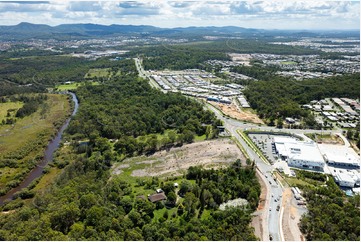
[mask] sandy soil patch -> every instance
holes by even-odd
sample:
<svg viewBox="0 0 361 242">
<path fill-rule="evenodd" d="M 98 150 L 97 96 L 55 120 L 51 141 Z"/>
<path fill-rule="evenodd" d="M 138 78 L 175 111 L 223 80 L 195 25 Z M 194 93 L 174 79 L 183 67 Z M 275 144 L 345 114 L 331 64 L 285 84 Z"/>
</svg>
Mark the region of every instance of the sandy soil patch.
<svg viewBox="0 0 361 242">
<path fill-rule="evenodd" d="M 207 101 L 211 104 L 222 111 L 225 114 L 235 119 L 239 119 L 238 120 L 250 122 L 258 124 L 264 124 L 264 123 L 257 115 L 250 112 L 251 111 L 246 111 L 241 109 L 235 104 L 233 102 L 230 104 L 224 104 L 216 102 L 211 101 Z"/>
<path fill-rule="evenodd" d="M 144 159 L 140 161 L 138 157 L 124 160 L 124 165 L 133 163 L 140 164 L 150 164 L 146 168 L 134 170 L 131 175 L 135 177 L 168 175 L 166 176 L 174 175 L 176 176 L 181 175 L 191 166 L 202 166 L 205 168 L 216 168 L 225 167 L 239 159 L 245 164 L 245 159 L 242 153 L 231 139 L 219 139 L 207 141 L 198 142 L 170 149 L 169 151 L 160 151 L 148 157 L 141 157 Z"/>
<path fill-rule="evenodd" d="M 244 206 L 248 204 L 248 201 L 245 199 L 241 198 L 237 198 L 237 199 L 230 200 L 225 203 L 220 204 L 219 209 L 223 211 L 226 210 L 227 205 L 229 207 L 233 207 Z"/>
<path fill-rule="evenodd" d="M 299 226 L 300 216 L 295 205 L 292 204 L 293 196 L 292 192 L 290 188 L 286 188 L 283 194 L 282 202 L 284 209 L 282 224 L 282 227 L 285 241 L 305 241 L 304 237 L 300 231 Z"/>
<path fill-rule="evenodd" d="M 267 222 L 267 217 L 266 210 L 264 209 L 266 206 L 266 202 L 267 192 L 268 194 L 267 186 L 262 175 L 261 176 L 258 170 L 257 171 L 256 175 L 261 187 L 261 192 L 257 209 L 253 214 L 253 219 L 252 217 L 251 225 L 255 230 L 254 232 L 256 236 L 262 240 L 266 240 L 268 239 L 267 234 L 267 228 L 265 222 L 266 220 Z"/>
<path fill-rule="evenodd" d="M 252 58 L 250 54 L 246 54 L 232 53 L 227 54 L 231 57 L 232 61 L 237 62 L 241 64 L 243 64 L 247 66 L 250 66 L 250 62 L 251 58 Z"/>
<path fill-rule="evenodd" d="M 120 164 L 116 166 L 115 166 L 114 170 L 112 172 L 113 174 L 118 175 L 122 173 L 123 172 L 122 170 L 123 168 L 127 168 L 131 165 L 127 164 Z"/>
</svg>

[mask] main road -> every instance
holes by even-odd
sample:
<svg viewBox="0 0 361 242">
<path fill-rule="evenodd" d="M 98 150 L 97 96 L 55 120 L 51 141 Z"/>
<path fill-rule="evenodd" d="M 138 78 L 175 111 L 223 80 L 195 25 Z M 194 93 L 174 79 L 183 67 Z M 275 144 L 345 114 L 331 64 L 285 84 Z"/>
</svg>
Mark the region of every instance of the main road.
<svg viewBox="0 0 361 242">
<path fill-rule="evenodd" d="M 226 117 L 217 109 L 209 104 L 204 105 L 214 113 L 218 119 L 222 120 L 225 128 L 229 131 L 232 136 L 236 138 L 243 147 L 251 160 L 255 162 L 257 169 L 262 179 L 265 183 L 268 191 L 265 206 L 262 212 L 263 213 L 262 217 L 266 219 L 263 230 L 262 240 L 267 240 L 271 238 L 277 241 L 284 241 L 281 222 L 281 214 L 282 209 L 277 209 L 278 206 L 282 207 L 281 205 L 283 189 L 281 185 L 278 181 L 273 179 L 272 174 L 273 167 L 268 163 L 262 160 L 260 156 L 250 147 L 247 144 L 236 130 L 250 130 L 248 129 L 275 132 L 281 132 L 302 135 L 306 133 L 340 133 L 340 130 L 331 130 L 326 131 L 322 130 L 302 129 L 279 129 L 272 127 L 243 122 L 230 118 Z M 149 80 L 150 85 L 160 90 L 164 91 L 156 82 L 152 80 L 142 66 L 141 59 L 135 57 L 135 61 L 139 74 L 139 76 Z M 268 220 L 268 226 L 266 225 Z"/>
<path fill-rule="evenodd" d="M 153 87 L 162 91 L 162 92 L 166 93 L 167 91 L 163 89 L 149 76 L 148 72 L 145 71 L 142 65 L 142 59 L 138 58 L 134 58 L 136 67 L 138 71 L 140 77 L 145 79 L 149 81 L 149 84 Z"/>
<path fill-rule="evenodd" d="M 280 204 L 282 193 L 282 188 L 277 182 L 273 180 L 272 175 L 272 166 L 266 163 L 261 159 L 259 155 L 255 153 L 253 149 L 249 147 L 237 131 L 241 129 L 262 128 L 257 125 L 249 124 L 229 118 L 225 118 L 221 112 L 210 104 L 206 104 L 207 108 L 215 113 L 217 118 L 223 121 L 224 126 L 230 133 L 234 137 L 239 141 L 246 151 L 250 159 L 254 161 L 262 178 L 265 182 L 268 191 L 264 210 L 263 211 L 263 217 L 266 218 L 268 217 L 268 226 L 262 228 L 264 233 L 268 238 L 262 238 L 262 240 L 268 240 L 271 235 L 273 240 L 282 241 L 283 239 L 280 234 L 280 214 L 277 210 L 277 206 L 282 204 Z"/>
</svg>

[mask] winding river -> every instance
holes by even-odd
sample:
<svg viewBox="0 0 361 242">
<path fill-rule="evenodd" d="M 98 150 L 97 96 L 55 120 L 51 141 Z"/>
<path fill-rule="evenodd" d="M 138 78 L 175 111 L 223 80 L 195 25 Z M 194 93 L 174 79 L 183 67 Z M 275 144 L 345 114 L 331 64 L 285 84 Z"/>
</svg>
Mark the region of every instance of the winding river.
<svg viewBox="0 0 361 242">
<path fill-rule="evenodd" d="M 72 97 L 72 99 L 74 103 L 74 109 L 71 116 L 68 118 L 59 130 L 55 137 L 51 140 L 45 150 L 44 159 L 32 170 L 30 172 L 22 182 L 16 187 L 12 189 L 5 195 L 0 197 L 0 205 L 2 205 L 6 200 L 10 200 L 12 199 L 14 194 L 22 189 L 27 187 L 31 182 L 41 176 L 43 172 L 44 167 L 51 161 L 53 160 L 53 155 L 56 150 L 59 146 L 63 132 L 68 126 L 72 117 L 75 115 L 78 109 L 79 105 L 76 95 L 73 93 L 69 92 L 69 93 Z"/>
</svg>

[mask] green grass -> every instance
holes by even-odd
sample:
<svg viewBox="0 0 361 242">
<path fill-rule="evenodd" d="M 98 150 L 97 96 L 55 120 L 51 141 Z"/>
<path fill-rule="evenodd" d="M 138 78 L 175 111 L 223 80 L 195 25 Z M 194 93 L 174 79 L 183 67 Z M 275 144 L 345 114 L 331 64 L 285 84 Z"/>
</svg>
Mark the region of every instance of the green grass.
<svg viewBox="0 0 361 242">
<path fill-rule="evenodd" d="M 69 84 L 63 84 L 56 86 L 56 89 L 60 91 L 72 90 L 76 89 L 80 86 L 86 84 L 84 83 L 73 83 Z M 89 83 L 92 85 L 100 85 L 100 83 L 96 82 L 86 82 Z"/>
<path fill-rule="evenodd" d="M 205 141 L 206 139 L 206 135 L 205 134 L 201 136 L 196 135 L 194 139 L 194 141 Z"/>
<path fill-rule="evenodd" d="M 296 65 L 297 63 L 298 62 L 290 61 L 285 61 L 281 62 L 281 64 L 286 65 Z"/>
<path fill-rule="evenodd" d="M 21 102 L 8 102 L 6 103 L 0 103 L 0 122 L 4 119 L 6 119 L 7 114 L 7 110 L 12 109 L 16 109 L 15 111 L 11 112 L 11 117 L 14 117 L 16 113 L 16 110 L 17 110 L 23 106 L 23 103 Z"/>
<path fill-rule="evenodd" d="M 5 187 L 6 183 L 14 180 L 16 176 L 18 176 L 22 173 L 27 170 L 32 161 L 36 161 L 36 157 L 42 156 L 47 142 L 56 131 L 53 123 L 62 122 L 70 112 L 70 104 L 66 95 L 52 94 L 48 94 L 48 98 L 46 101 L 48 107 L 42 115 L 41 108 L 36 112 L 29 116 L 17 120 L 14 126 L 10 125 L 0 125 L 0 159 L 6 157 L 17 161 L 18 167 L 14 168 L 5 167 L 0 169 L 1 174 L 0 179 L 0 189 Z"/>
<path fill-rule="evenodd" d="M 45 190 L 55 179 L 58 175 L 59 173 L 60 175 L 61 170 L 55 167 L 52 167 L 48 173 L 44 175 L 43 176 L 40 180 L 38 184 L 35 186 L 34 191 Z"/>
<path fill-rule="evenodd" d="M 255 153 L 266 163 L 269 164 L 269 163 L 267 159 L 263 154 L 261 151 L 253 142 L 248 136 L 248 135 L 243 132 L 239 130 L 237 130 L 238 134 L 243 138 L 250 148 L 252 148 Z"/>
<path fill-rule="evenodd" d="M 80 85 L 80 83 L 72 83 L 70 84 L 62 84 L 55 87 L 60 91 L 71 90 L 77 89 Z"/>
<path fill-rule="evenodd" d="M 173 213 L 177 213 L 177 207 L 171 208 L 172 209 L 167 209 L 165 206 L 164 208 L 156 210 L 154 210 L 153 215 L 154 213 L 153 221 L 155 222 L 159 220 L 159 218 L 163 217 L 164 213 L 164 212 L 168 210 L 168 219 L 171 219 Z"/>
<path fill-rule="evenodd" d="M 110 68 L 98 68 L 100 69 L 96 68 L 98 69 L 91 69 L 85 74 L 84 78 L 88 78 L 101 77 L 108 77 L 110 74 Z"/>
<path fill-rule="evenodd" d="M 284 177 L 284 178 L 291 187 L 302 186 L 300 187 L 306 186 L 310 186 L 314 187 L 313 185 L 303 180 L 297 178 L 291 177 Z"/>
</svg>

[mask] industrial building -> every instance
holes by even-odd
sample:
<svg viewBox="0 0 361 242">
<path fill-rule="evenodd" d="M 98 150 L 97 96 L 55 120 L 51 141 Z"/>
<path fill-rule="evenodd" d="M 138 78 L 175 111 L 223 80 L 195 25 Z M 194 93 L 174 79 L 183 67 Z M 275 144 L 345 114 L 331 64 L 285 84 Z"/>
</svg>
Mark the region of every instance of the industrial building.
<svg viewBox="0 0 361 242">
<path fill-rule="evenodd" d="M 339 186 L 344 187 L 348 187 L 352 188 L 356 187 L 360 187 L 360 174 L 358 171 L 354 170 L 350 170 L 334 168 L 330 168 L 332 176 L 334 177 L 335 181 Z"/>
<path fill-rule="evenodd" d="M 324 156 L 328 165 L 333 166 L 348 168 L 351 168 L 360 169 L 360 159 L 357 157 L 349 153 L 341 154 L 343 153 L 332 153 L 328 152 L 327 154 L 324 154 Z"/>
<path fill-rule="evenodd" d="M 325 163 L 324 159 L 319 150 L 315 142 L 311 141 L 308 142 L 296 140 L 295 138 L 291 137 L 279 136 L 275 136 L 273 141 L 278 155 L 281 159 L 286 160 L 289 166 L 300 168 L 309 169 L 313 169 L 319 171 L 323 171 L 324 169 Z"/>
<path fill-rule="evenodd" d="M 242 94 L 241 96 L 240 96 L 237 98 L 242 108 L 250 108 L 250 106 L 246 99 Z"/>
<path fill-rule="evenodd" d="M 321 153 L 324 157 L 329 166 L 346 169 L 360 169 L 360 158 L 354 150 L 348 145 L 347 146 L 343 145 L 323 144 L 318 144 Z"/>
</svg>

